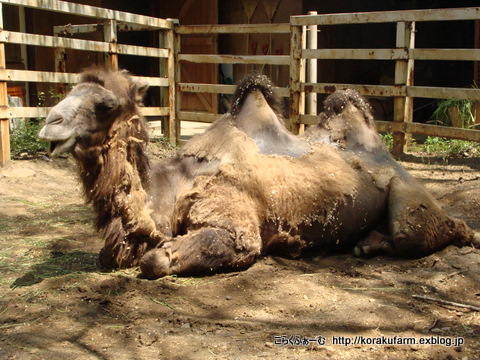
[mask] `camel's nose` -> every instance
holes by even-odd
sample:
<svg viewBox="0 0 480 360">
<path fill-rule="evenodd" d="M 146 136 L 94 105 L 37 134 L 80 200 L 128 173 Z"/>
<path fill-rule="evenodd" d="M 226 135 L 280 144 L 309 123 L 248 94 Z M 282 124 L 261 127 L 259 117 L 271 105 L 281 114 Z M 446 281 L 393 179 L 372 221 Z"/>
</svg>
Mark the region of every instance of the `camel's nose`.
<svg viewBox="0 0 480 360">
<path fill-rule="evenodd" d="M 46 119 L 46 124 L 51 125 L 59 124 L 63 122 L 64 120 L 64 118 L 62 114 L 54 109 L 52 109 L 48 115 Z"/>
</svg>

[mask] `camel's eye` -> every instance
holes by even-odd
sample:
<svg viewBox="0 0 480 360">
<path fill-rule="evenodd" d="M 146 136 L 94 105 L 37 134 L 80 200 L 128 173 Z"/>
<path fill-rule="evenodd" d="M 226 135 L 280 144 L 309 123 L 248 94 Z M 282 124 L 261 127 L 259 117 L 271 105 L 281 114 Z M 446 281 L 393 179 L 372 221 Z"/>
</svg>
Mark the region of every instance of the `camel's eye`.
<svg viewBox="0 0 480 360">
<path fill-rule="evenodd" d="M 108 112 L 113 110 L 117 108 L 119 104 L 117 99 L 112 92 L 106 92 L 100 95 L 98 95 L 95 99 L 95 108 L 96 112 Z"/>
</svg>

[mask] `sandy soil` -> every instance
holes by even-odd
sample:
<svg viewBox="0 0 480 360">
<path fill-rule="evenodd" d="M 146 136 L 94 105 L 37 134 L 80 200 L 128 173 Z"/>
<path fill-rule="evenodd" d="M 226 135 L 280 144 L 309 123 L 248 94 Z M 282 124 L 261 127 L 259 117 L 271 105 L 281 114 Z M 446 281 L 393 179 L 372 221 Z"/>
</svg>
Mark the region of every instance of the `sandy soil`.
<svg viewBox="0 0 480 360">
<path fill-rule="evenodd" d="M 194 278 L 167 277 L 153 282 L 138 278 L 139 270 L 104 272 L 97 266 L 97 255 L 103 241 L 93 228 L 90 208 L 84 204 L 71 160 L 62 159 L 54 162 L 42 160 L 16 161 L 0 173 L 0 359 L 9 359 L 374 359 L 452 359 L 471 360 L 480 358 L 480 312 L 418 300 L 411 295 L 420 295 L 472 305 L 480 306 L 480 251 L 469 247 L 451 247 L 425 258 L 411 260 L 382 257 L 362 259 L 346 254 L 326 255 L 316 254 L 309 258 L 295 261 L 277 257 L 264 257 L 247 271 Z M 480 231 L 480 158 L 453 160 L 447 165 L 432 158 L 423 158 L 417 155 L 402 163 L 425 184 L 450 213 L 465 220 L 475 231 Z M 393 341 L 405 341 L 413 337 L 415 344 L 387 344 Z"/>
</svg>

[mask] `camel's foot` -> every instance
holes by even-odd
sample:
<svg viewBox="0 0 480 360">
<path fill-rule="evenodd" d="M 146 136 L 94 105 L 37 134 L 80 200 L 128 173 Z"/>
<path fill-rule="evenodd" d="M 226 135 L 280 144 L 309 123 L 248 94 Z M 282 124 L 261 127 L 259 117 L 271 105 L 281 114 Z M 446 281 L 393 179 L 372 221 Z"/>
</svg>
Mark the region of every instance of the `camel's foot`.
<svg viewBox="0 0 480 360">
<path fill-rule="evenodd" d="M 173 274 L 186 275 L 211 273 L 247 267 L 252 264 L 255 258 L 260 252 L 261 241 L 260 237 L 236 236 L 228 230 L 208 227 L 195 230 L 166 242 L 162 247 L 150 250 L 141 258 L 140 265 L 143 275 L 150 280 Z"/>
<path fill-rule="evenodd" d="M 476 232 L 475 230 L 473 240 L 472 239 L 472 244 L 475 248 L 480 249 L 480 232 Z"/>
<path fill-rule="evenodd" d="M 354 249 L 354 255 L 358 257 L 363 256 L 371 256 L 375 255 L 379 253 L 392 253 L 393 250 L 390 237 L 383 234 L 375 230 L 373 230 L 362 240 L 358 243 Z"/>
<path fill-rule="evenodd" d="M 142 258 L 140 262 L 140 266 L 142 273 L 146 278 L 151 279 L 156 279 L 168 275 L 172 274 L 170 255 L 168 249 L 160 248 L 159 248 L 148 251 Z"/>
</svg>

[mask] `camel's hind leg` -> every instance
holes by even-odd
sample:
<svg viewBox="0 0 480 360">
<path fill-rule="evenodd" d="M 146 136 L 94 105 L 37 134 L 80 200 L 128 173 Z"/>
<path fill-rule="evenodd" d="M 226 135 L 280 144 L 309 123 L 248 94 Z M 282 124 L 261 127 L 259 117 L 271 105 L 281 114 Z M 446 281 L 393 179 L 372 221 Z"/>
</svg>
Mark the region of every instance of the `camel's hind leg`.
<svg viewBox="0 0 480 360">
<path fill-rule="evenodd" d="M 396 175 L 391 179 L 388 210 L 388 225 L 390 234 L 377 236 L 373 232 L 357 245 L 354 251 L 356 255 L 372 255 L 379 252 L 385 252 L 395 256 L 418 257 L 427 255 L 445 247 L 450 244 L 463 245 L 470 243 L 474 240 L 474 232 L 462 221 L 448 216 L 435 199 L 428 193 L 424 187 L 412 180 L 408 182 Z"/>
</svg>

